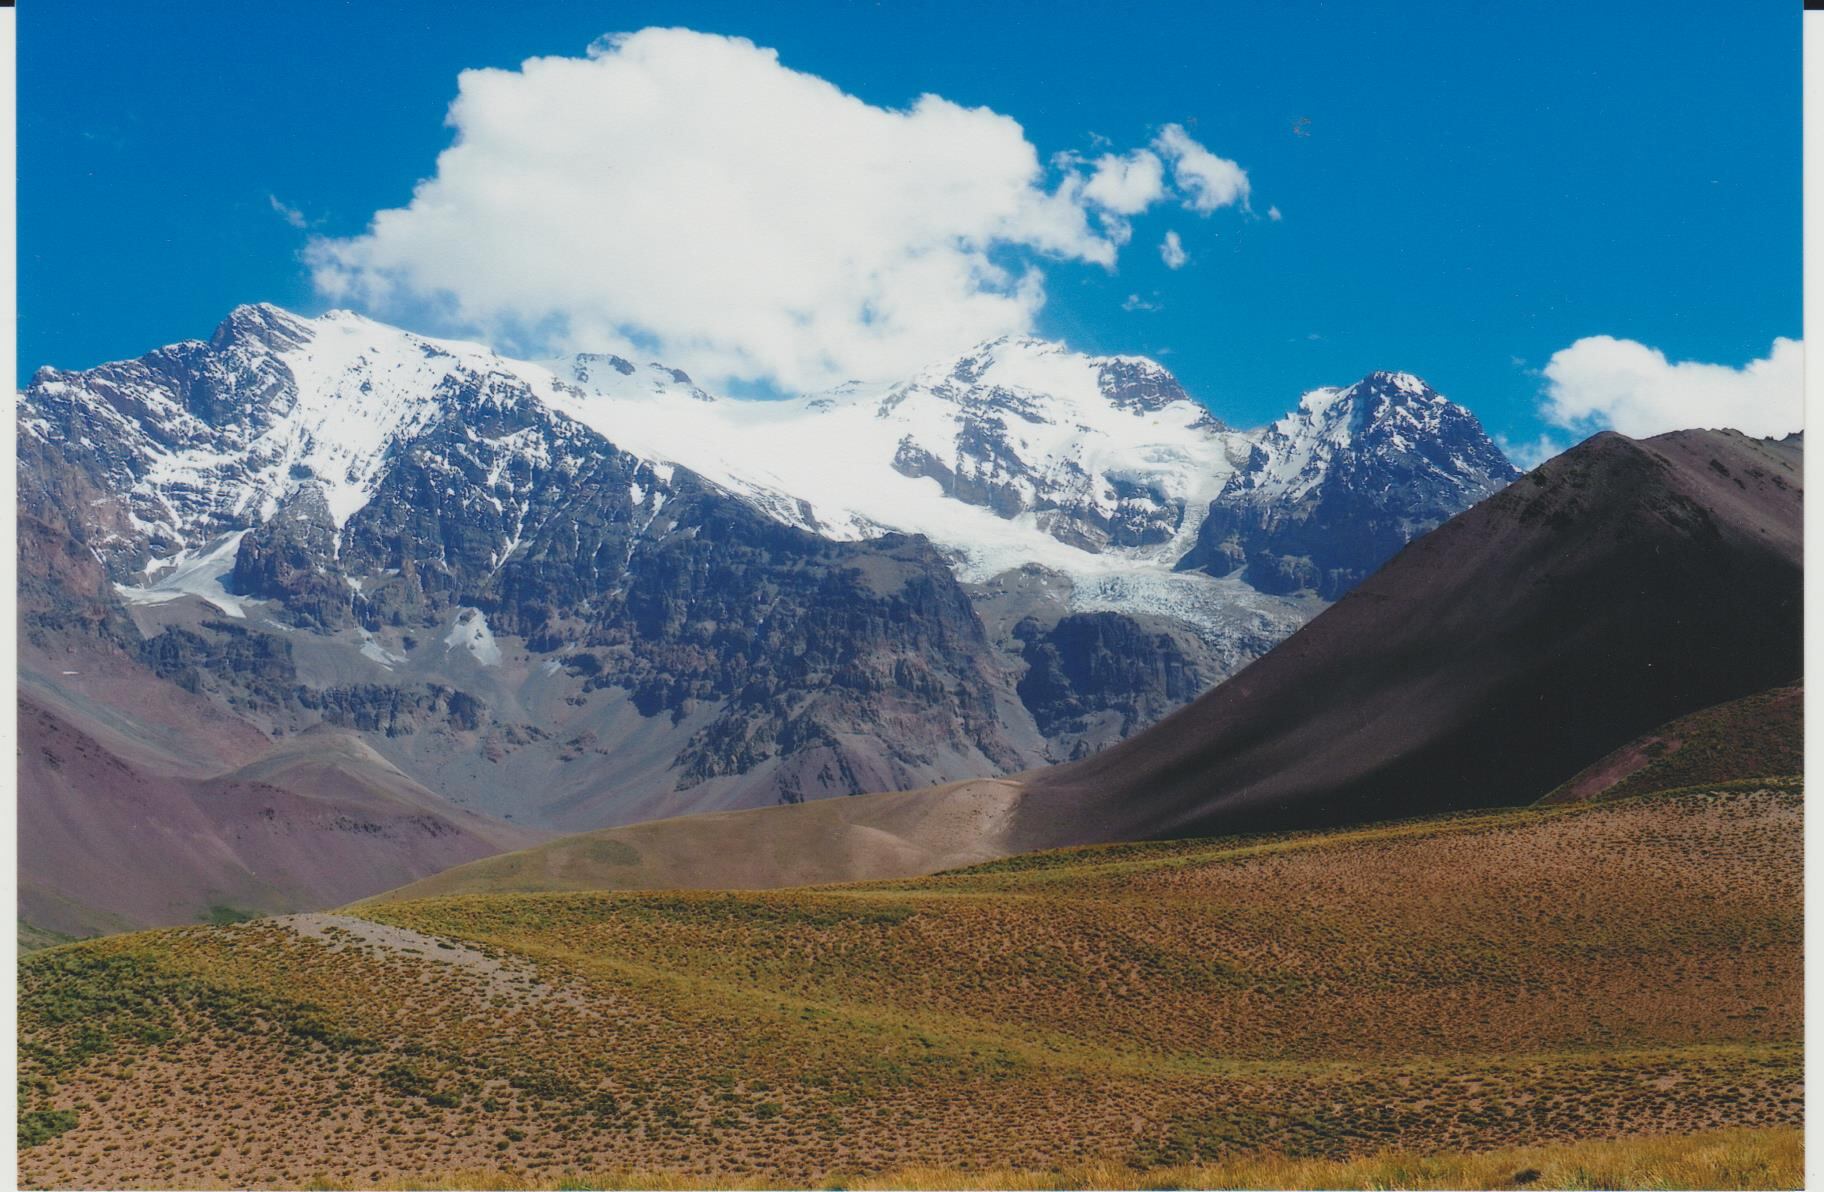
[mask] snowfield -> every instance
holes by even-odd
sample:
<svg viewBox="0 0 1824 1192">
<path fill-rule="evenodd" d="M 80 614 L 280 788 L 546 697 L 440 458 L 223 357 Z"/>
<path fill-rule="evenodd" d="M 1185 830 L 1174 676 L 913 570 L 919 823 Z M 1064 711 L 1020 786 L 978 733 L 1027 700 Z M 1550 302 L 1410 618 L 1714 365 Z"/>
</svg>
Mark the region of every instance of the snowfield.
<svg viewBox="0 0 1824 1192">
<path fill-rule="evenodd" d="M 169 558 L 154 561 L 147 569 L 148 579 L 145 585 L 115 584 L 116 593 L 129 605 L 159 605 L 186 595 L 198 596 L 228 616 L 237 619 L 245 618 L 243 599 L 228 592 L 222 581 L 233 571 L 240 542 L 248 531 L 239 531 L 224 536 L 194 552 L 186 548 Z"/>
</svg>

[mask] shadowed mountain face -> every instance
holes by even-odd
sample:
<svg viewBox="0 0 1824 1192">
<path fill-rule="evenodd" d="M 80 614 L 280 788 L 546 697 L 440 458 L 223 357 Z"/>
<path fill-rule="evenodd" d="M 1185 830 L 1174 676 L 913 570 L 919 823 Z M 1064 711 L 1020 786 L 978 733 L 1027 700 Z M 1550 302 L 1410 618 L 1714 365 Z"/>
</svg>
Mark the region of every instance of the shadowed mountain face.
<svg viewBox="0 0 1824 1192">
<path fill-rule="evenodd" d="M 405 895 L 494 890 L 781 884 L 903 876 L 954 864 L 958 855 L 1002 855 L 1066 845 L 1340 825 L 1534 801 L 1612 751 L 1677 717 L 1791 681 L 1801 674 L 1801 459 L 1799 443 L 1753 440 L 1732 432 L 1689 431 L 1638 442 L 1603 433 L 1410 545 L 1360 587 L 1253 665 L 1157 725 L 1087 760 L 994 782 L 847 800 L 836 814 L 810 808 L 669 821 L 561 839 L 511 857 L 483 859 L 401 892 Z M 732 849 L 743 858 L 738 878 L 717 880 L 683 860 Z M 842 856 L 807 870 L 798 856 L 822 834 L 847 841 Z"/>
<path fill-rule="evenodd" d="M 1409 546 L 1369 580 L 1253 666 L 1157 726 L 1084 762 L 1038 773 L 1030 779 L 1009 842 L 1016 846 L 1337 824 L 1535 800 L 1602 754 L 1678 715 L 1791 680 L 1800 674 L 1802 625 L 1801 462 L 1799 447 L 1730 433 L 1693 431 L 1636 442 L 1611 433 L 1596 436 Z"/>
</svg>

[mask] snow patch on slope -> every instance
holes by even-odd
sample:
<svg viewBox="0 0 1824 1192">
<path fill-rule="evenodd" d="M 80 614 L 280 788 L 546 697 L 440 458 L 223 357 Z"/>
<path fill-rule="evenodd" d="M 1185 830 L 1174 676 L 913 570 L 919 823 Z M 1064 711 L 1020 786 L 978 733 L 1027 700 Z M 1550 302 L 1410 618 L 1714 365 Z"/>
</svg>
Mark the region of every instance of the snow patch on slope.
<svg viewBox="0 0 1824 1192">
<path fill-rule="evenodd" d="M 126 603 L 134 605 L 160 605 L 187 595 L 198 596 L 230 617 L 241 619 L 245 617 L 244 599 L 229 592 L 221 581 L 232 573 L 241 540 L 248 531 L 238 531 L 222 537 L 194 552 L 185 548 L 167 559 L 155 560 L 146 567 L 148 582 L 144 585 L 115 584 L 115 590 Z"/>
<path fill-rule="evenodd" d="M 365 657 L 389 670 L 408 661 L 404 655 L 388 650 L 380 644 L 371 632 L 364 629 L 360 631 L 362 642 L 359 652 Z"/>
<path fill-rule="evenodd" d="M 464 608 L 458 611 L 444 640 L 449 650 L 466 649 L 482 666 L 493 667 L 501 664 L 502 654 L 484 614 L 478 609 Z"/>
</svg>

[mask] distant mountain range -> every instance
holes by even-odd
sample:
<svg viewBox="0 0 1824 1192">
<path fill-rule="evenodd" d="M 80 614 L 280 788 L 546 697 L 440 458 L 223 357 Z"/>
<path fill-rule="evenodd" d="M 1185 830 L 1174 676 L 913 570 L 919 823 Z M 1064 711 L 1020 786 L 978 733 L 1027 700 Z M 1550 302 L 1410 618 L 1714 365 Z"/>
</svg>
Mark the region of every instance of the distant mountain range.
<svg viewBox="0 0 1824 1192">
<path fill-rule="evenodd" d="M 1295 412 L 1261 431 L 1232 430 L 1150 359 L 1085 356 L 1037 339 L 998 339 L 895 384 L 857 384 L 781 402 L 738 401 L 709 394 L 676 369 L 597 354 L 531 364 L 337 312 L 313 319 L 252 305 L 236 309 L 211 336 L 81 372 L 42 369 L 19 396 L 22 690 L 42 742 L 82 740 L 174 800 L 195 802 L 165 781 L 219 783 L 278 748 L 295 762 L 314 741 L 388 791 L 385 814 L 325 813 L 365 824 L 424 813 L 479 851 L 542 829 L 580 830 L 677 814 L 917 787 L 1088 757 L 1156 721 L 1264 653 L 1421 533 L 1507 484 L 1517 475 L 1469 412 L 1405 373 L 1308 394 Z M 23 802 L 55 800 L 91 832 L 114 817 L 73 810 L 87 795 L 31 764 Z M 84 835 L 75 831 L 32 872 L 47 908 L 72 895 L 59 861 Z M 269 886 L 221 880 L 209 900 L 279 905 Z M 398 869 L 373 889 L 421 875 L 421 860 Z M 84 926 L 78 907 L 55 915 L 62 931 Z"/>
<path fill-rule="evenodd" d="M 1786 689 L 1802 671 L 1802 462 L 1800 440 L 1754 440 L 1734 432 L 1685 431 L 1636 442 L 1611 432 L 1595 436 L 1406 547 L 1378 572 L 1256 663 L 1156 725 L 1085 760 L 1015 776 L 808 806 L 677 819 L 562 838 L 519 853 L 480 860 L 408 886 L 391 897 L 538 889 L 780 886 L 905 876 L 1058 846 L 1324 827 L 1536 802 L 1576 777 L 1589 798 L 1630 773 L 1640 782 L 1650 760 L 1672 785 L 1791 774 L 1796 760 L 1797 697 Z M 1747 718 L 1775 721 L 1754 733 L 1717 729 Z"/>
</svg>

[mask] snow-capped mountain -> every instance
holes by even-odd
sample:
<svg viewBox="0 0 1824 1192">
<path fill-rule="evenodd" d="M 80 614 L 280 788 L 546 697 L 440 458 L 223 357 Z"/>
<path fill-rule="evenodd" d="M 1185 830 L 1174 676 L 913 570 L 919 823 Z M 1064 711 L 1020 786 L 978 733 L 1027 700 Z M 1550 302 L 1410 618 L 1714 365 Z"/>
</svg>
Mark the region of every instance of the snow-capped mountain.
<svg viewBox="0 0 1824 1192">
<path fill-rule="evenodd" d="M 1094 552 L 1168 545 L 1185 527 L 1185 512 L 1246 458 L 1246 440 L 1222 427 L 1205 408 L 1190 400 L 1169 373 L 1152 361 L 1134 357 L 1086 357 L 1044 340 L 1013 338 L 993 341 L 953 361 L 938 364 L 879 398 L 873 416 L 898 435 L 891 466 L 902 476 L 936 481 L 944 495 L 1013 519 L 1030 514 L 1038 528 L 1064 543 Z"/>
<path fill-rule="evenodd" d="M 1251 585 L 1266 592 L 1312 591 L 1333 600 L 1365 577 L 1410 540 L 1511 482 L 1519 474 L 1468 411 L 1409 373 L 1377 372 L 1346 388 L 1324 388 L 1305 394 L 1297 410 L 1269 426 L 1256 440 L 1253 458 L 1226 481 L 1201 525 L 1196 546 L 1180 564 L 1221 577 L 1243 569 Z"/>
<path fill-rule="evenodd" d="M 1138 357 L 1088 357 L 1038 339 L 1004 338 L 928 368 L 905 383 L 849 386 L 777 403 L 707 399 L 699 390 L 628 384 L 620 373 L 559 365 L 588 395 L 559 392 L 555 406 L 636 454 L 682 464 L 788 523 L 834 538 L 855 540 L 890 530 L 924 534 L 953 554 L 964 576 L 977 581 L 1028 562 L 1093 574 L 1177 557 L 1195 536 L 1195 515 L 1250 452 L 1247 437 L 1225 429 L 1157 364 Z M 1123 557 L 1100 562 L 1090 556 L 1112 552 Z"/>
<path fill-rule="evenodd" d="M 74 373 L 45 368 L 37 373 L 21 404 L 21 432 L 38 437 L 61 436 L 66 449 L 91 458 L 111 489 L 127 500 L 135 527 L 151 550 L 195 548 L 216 535 L 265 523 L 291 495 L 309 488 L 320 493 L 331 521 L 340 528 L 372 499 L 396 450 L 457 409 L 477 390 L 505 384 L 547 401 L 559 382 L 549 370 L 503 358 L 477 345 L 421 337 L 341 310 L 306 320 L 270 305 L 233 310 L 207 343 L 193 340 L 157 350 L 144 357 Z M 670 370 L 629 368 L 627 391 L 640 379 L 688 389 Z"/>
<path fill-rule="evenodd" d="M 531 821 L 579 827 L 655 814 L 961 778 L 1084 753 L 1141 727 L 1260 654 L 1410 538 L 1501 485 L 1513 473 L 1468 413 L 1401 373 L 1308 395 L 1298 411 L 1258 434 L 1228 429 L 1150 359 L 1087 356 L 1029 337 L 996 340 L 902 380 L 765 403 L 715 397 L 673 367 L 596 354 L 531 364 L 336 311 L 312 320 L 259 305 L 236 309 L 212 336 L 82 372 L 42 369 L 19 398 L 23 521 L 44 545 L 29 571 L 28 635 L 46 652 L 95 638 L 272 733 L 323 721 L 366 732 L 388 759 L 428 786 Z"/>
</svg>

